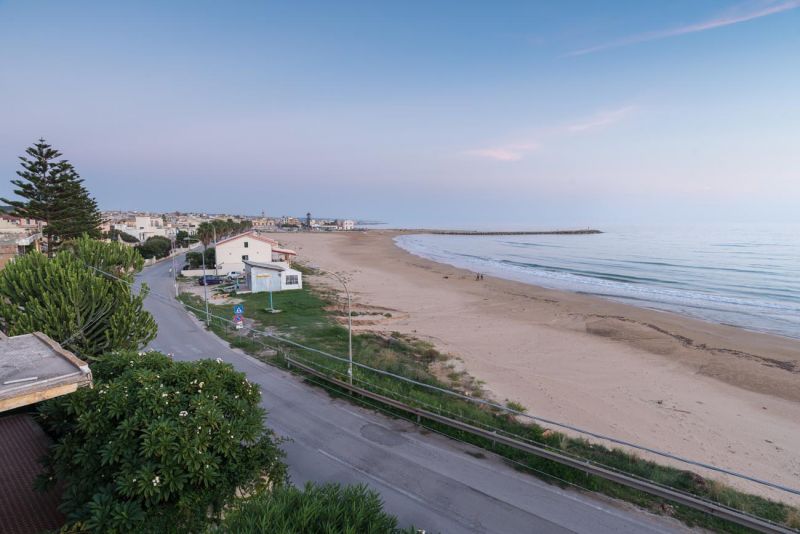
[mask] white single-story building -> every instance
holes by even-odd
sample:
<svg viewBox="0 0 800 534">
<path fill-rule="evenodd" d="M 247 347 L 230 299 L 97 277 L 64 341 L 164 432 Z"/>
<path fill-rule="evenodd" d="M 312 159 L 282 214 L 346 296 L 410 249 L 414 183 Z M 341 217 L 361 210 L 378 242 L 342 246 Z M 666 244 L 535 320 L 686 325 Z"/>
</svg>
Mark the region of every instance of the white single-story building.
<svg viewBox="0 0 800 534">
<path fill-rule="evenodd" d="M 262 263 L 270 263 L 273 259 L 273 247 L 279 245 L 276 241 L 261 235 L 256 231 L 252 230 L 223 240 L 216 242 L 216 263 L 220 274 L 224 275 L 234 271 L 241 272 L 245 270 L 245 261 L 251 261 Z"/>
<path fill-rule="evenodd" d="M 281 262 L 276 262 L 266 263 L 244 260 L 244 266 L 245 278 L 247 286 L 252 293 L 264 292 L 269 291 L 275 292 L 302 288 L 302 273 L 290 267 L 287 263 Z"/>
</svg>

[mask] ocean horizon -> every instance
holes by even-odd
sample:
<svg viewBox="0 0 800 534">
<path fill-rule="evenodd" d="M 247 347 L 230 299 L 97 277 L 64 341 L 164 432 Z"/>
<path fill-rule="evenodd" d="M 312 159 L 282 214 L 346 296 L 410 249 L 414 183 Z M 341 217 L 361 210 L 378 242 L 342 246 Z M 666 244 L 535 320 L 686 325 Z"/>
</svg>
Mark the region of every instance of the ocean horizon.
<svg viewBox="0 0 800 534">
<path fill-rule="evenodd" d="M 406 234 L 394 238 L 398 246 L 420 257 L 493 276 L 548 288 L 596 296 L 754 331 L 800 339 L 800 227 L 783 225 L 675 226 L 650 227 L 623 226 L 602 228 L 603 233 L 591 235 L 464 236 L 421 234 Z"/>
</svg>

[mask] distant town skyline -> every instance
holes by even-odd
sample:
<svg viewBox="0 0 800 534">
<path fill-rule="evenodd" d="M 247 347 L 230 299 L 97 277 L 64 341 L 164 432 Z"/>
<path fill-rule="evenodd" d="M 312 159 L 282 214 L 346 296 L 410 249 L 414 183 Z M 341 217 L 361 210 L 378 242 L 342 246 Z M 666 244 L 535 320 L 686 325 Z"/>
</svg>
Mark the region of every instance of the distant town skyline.
<svg viewBox="0 0 800 534">
<path fill-rule="evenodd" d="M 393 226 L 590 226 L 679 222 L 800 222 L 800 99 L 796 98 L 800 80 L 800 0 L 695 0 L 664 3 L 624 2 L 406 2 L 395 4 L 360 2 L 168 2 L 0 2 L 0 172 L 0 196 L 9 196 L 19 154 L 42 136 L 74 164 L 103 210 L 194 211 L 271 215 L 318 213 L 384 221 Z"/>
</svg>

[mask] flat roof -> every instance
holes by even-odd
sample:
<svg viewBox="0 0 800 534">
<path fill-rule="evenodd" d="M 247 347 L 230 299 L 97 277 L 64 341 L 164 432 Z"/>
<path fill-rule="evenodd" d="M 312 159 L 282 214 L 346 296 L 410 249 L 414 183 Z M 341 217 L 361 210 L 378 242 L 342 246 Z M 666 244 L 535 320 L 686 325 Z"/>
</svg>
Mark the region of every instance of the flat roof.
<svg viewBox="0 0 800 534">
<path fill-rule="evenodd" d="M 92 384 L 92 376 L 88 364 L 60 346 L 57 342 L 39 332 L 9 337 L 0 333 L 0 412 L 35 403 L 75 391 L 79 387 Z"/>
<path fill-rule="evenodd" d="M 282 271 L 291 270 L 286 263 L 280 262 L 275 262 L 267 263 L 257 262 L 249 260 L 245 260 L 244 264 L 252 267 L 273 270 Z"/>
</svg>

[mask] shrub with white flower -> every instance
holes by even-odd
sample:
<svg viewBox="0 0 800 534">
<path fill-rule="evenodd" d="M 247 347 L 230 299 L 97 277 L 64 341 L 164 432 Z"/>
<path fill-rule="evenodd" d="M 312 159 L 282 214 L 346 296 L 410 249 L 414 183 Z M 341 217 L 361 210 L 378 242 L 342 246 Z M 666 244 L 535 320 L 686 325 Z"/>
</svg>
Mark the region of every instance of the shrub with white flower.
<svg viewBox="0 0 800 534">
<path fill-rule="evenodd" d="M 106 356 L 91 365 L 97 387 L 81 389 L 70 395 L 48 401 L 41 409 L 42 423 L 57 440 L 50 451 L 41 480 L 43 486 L 60 481 L 64 487 L 62 507 L 71 525 L 80 523 L 93 532 L 172 532 L 178 524 L 186 532 L 205 532 L 208 522 L 218 520 L 220 511 L 231 502 L 237 489 L 250 493 L 269 484 L 281 485 L 287 476 L 278 440 L 264 425 L 259 388 L 246 387 L 243 374 L 235 371 L 231 365 L 208 360 L 197 362 L 177 362 L 159 353 L 147 352 L 132 363 L 130 352 Z"/>
</svg>

